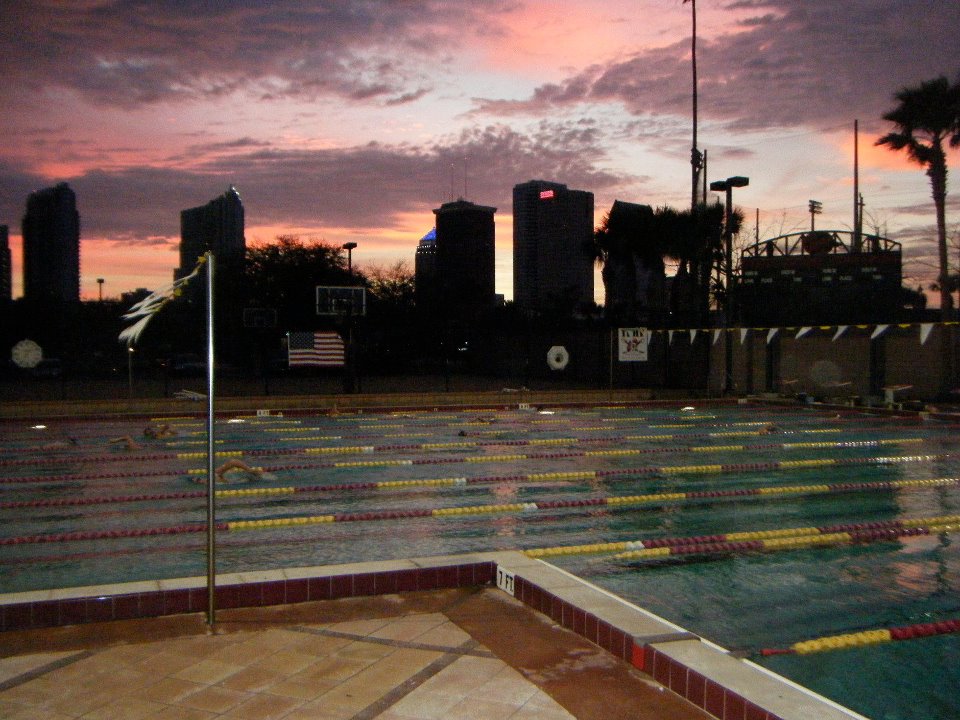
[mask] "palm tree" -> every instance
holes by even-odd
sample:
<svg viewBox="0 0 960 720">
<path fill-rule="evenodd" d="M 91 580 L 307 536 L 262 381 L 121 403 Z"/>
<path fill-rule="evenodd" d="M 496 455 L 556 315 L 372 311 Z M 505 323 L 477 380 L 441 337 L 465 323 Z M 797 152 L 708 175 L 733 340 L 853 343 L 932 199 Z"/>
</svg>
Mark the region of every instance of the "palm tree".
<svg viewBox="0 0 960 720">
<path fill-rule="evenodd" d="M 924 82 L 918 87 L 903 88 L 894 96 L 900 105 L 882 116 L 896 125 L 896 130 L 881 137 L 875 144 L 885 145 L 895 150 L 906 150 L 909 158 L 924 167 L 931 183 L 932 194 L 935 205 L 938 237 L 939 271 L 938 283 L 941 297 L 941 311 L 944 321 L 951 320 L 953 307 L 950 282 L 945 211 L 946 198 L 947 168 L 944 144 L 948 142 L 952 148 L 960 145 L 960 83 L 951 85 L 944 76 Z"/>
</svg>

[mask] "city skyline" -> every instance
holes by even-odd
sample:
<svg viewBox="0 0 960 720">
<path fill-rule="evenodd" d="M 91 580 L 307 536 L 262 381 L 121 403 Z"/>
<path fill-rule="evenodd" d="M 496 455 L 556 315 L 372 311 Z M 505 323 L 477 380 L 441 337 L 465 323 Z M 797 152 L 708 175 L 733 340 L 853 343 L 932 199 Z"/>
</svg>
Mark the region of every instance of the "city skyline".
<svg viewBox="0 0 960 720">
<path fill-rule="evenodd" d="M 689 204 L 691 120 L 690 3 L 674 0 L 583 2 L 437 2 L 422 3 L 235 3 L 216 9 L 192 2 L 55 4 L 41 1 L 0 9 L 10 42 L 2 62 L 5 146 L 0 152 L 0 223 L 10 226 L 14 296 L 22 295 L 21 221 L 29 193 L 65 181 L 75 190 L 81 219 L 82 296 L 97 299 L 97 277 L 105 278 L 104 296 L 165 283 L 178 263 L 179 213 L 236 186 L 245 201 L 248 246 L 271 241 L 279 233 L 359 244 L 352 257 L 358 269 L 405 260 L 412 273 L 417 242 L 433 225 L 432 208 L 458 197 L 502 209 L 497 214 L 496 291 L 513 298 L 511 188 L 538 177 L 595 193 L 595 226 L 616 200 L 682 208 Z M 880 229 L 904 246 L 905 283 L 912 284 L 935 263 L 933 205 L 926 176 L 902 154 L 872 145 L 890 127 L 881 120 L 897 90 L 943 74 L 955 81 L 960 71 L 960 50 L 953 39 L 960 24 L 960 8 L 954 3 L 870 0 L 838 5 L 821 0 L 698 2 L 699 147 L 708 151 L 708 180 L 743 174 L 752 180 L 733 199 L 746 214 L 747 232 L 764 238 L 809 227 L 808 199 L 823 202 L 818 228 L 849 229 L 853 213 L 853 122 L 859 120 L 860 192 L 865 196 L 866 230 Z M 955 190 L 948 197 L 948 227 L 955 236 L 960 208 Z M 947 161 L 956 169 L 960 155 L 954 150 Z"/>
</svg>

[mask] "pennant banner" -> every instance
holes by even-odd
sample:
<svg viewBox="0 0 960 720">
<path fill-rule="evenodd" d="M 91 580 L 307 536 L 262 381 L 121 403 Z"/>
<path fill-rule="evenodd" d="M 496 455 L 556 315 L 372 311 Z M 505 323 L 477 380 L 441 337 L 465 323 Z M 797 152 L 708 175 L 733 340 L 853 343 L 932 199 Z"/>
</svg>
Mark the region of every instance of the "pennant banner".
<svg viewBox="0 0 960 720">
<path fill-rule="evenodd" d="M 889 325 L 886 324 L 882 325 L 877 325 L 871 335 L 870 339 L 873 340 L 881 336 L 889 327 Z"/>
<path fill-rule="evenodd" d="M 713 337 L 712 344 L 716 344 L 720 336 L 721 330 L 719 329 L 715 329 L 713 333 Z"/>
<path fill-rule="evenodd" d="M 921 345 L 925 344 L 931 332 L 933 327 L 933 323 L 921 323 L 920 328 L 920 341 Z"/>
<path fill-rule="evenodd" d="M 799 330 L 795 336 L 795 339 L 799 339 L 803 337 L 812 331 L 812 327 L 803 327 Z"/>
<path fill-rule="evenodd" d="M 750 329 L 748 328 L 740 328 L 740 344 L 742 345 L 745 341 Z"/>
<path fill-rule="evenodd" d="M 780 328 L 769 328 L 766 341 L 768 345 L 777 334 Z"/>
<path fill-rule="evenodd" d="M 690 332 L 690 343 L 693 344 L 695 340 L 698 330 L 696 329 L 691 329 Z"/>
<path fill-rule="evenodd" d="M 835 341 L 841 337 L 845 332 L 849 326 L 845 325 L 837 326 L 837 329 L 831 341 Z"/>
</svg>

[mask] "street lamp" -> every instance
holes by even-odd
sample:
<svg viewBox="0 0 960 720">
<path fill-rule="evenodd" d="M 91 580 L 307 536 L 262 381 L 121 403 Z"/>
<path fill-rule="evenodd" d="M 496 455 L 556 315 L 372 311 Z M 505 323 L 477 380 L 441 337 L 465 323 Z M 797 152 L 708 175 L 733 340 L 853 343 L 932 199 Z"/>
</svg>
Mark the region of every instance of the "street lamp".
<svg viewBox="0 0 960 720">
<path fill-rule="evenodd" d="M 731 225 L 732 211 L 732 191 L 734 187 L 744 187 L 749 185 L 749 178 L 741 176 L 733 176 L 721 181 L 715 181 L 710 184 L 710 190 L 718 192 L 725 191 L 726 195 L 725 199 L 724 258 L 724 272 L 726 288 L 724 303 L 725 324 L 727 328 L 725 343 L 725 392 L 731 392 L 733 388 L 732 355 L 732 341 L 729 330 L 733 314 L 732 291 L 732 229 Z"/>
<path fill-rule="evenodd" d="M 357 247 L 357 242 L 348 242 L 342 245 L 342 249 L 347 250 L 348 254 L 348 273 L 352 279 L 352 250 Z"/>
</svg>

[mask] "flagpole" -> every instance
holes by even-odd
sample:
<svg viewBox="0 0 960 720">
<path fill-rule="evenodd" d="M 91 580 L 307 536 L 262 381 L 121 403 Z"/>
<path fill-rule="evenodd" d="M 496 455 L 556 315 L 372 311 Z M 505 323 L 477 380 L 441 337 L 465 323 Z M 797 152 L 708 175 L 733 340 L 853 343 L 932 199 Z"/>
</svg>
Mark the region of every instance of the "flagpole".
<svg viewBox="0 0 960 720">
<path fill-rule="evenodd" d="M 215 366 L 214 339 L 214 255 L 208 251 L 205 255 L 207 268 L 206 298 L 207 358 L 207 592 L 208 596 L 207 623 L 212 629 L 215 625 L 216 602 L 215 593 L 216 588 L 215 531 L 215 452 L 214 429 L 214 370 Z"/>
</svg>

